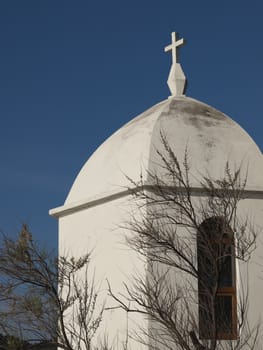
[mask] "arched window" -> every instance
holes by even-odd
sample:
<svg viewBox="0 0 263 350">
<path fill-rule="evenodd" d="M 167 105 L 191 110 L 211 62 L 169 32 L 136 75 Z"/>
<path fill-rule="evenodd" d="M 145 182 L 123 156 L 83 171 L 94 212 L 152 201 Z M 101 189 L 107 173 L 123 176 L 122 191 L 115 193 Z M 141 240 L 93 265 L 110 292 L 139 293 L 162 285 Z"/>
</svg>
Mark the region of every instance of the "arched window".
<svg viewBox="0 0 263 350">
<path fill-rule="evenodd" d="M 237 339 L 237 314 L 236 291 L 236 276 L 235 253 L 235 246 L 234 233 L 222 217 L 212 217 L 205 220 L 200 226 L 197 235 L 198 278 L 199 317 L 199 335 L 200 339 Z"/>
</svg>

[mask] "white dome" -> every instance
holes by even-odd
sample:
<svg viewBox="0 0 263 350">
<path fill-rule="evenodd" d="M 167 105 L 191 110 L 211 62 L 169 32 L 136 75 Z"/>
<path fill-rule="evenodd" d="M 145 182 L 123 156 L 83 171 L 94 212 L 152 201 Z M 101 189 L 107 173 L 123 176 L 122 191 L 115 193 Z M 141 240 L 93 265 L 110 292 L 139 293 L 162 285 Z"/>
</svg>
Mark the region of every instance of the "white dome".
<svg viewBox="0 0 263 350">
<path fill-rule="evenodd" d="M 170 98 L 152 107 L 122 127 L 103 143 L 94 153 L 82 168 L 73 185 L 66 200 L 65 204 L 70 204 L 94 197 L 102 197 L 127 188 L 130 184 L 129 178 L 137 182 L 142 177 L 147 180 L 147 170 L 158 170 L 158 160 L 156 150 L 162 150 L 163 146 L 160 136 L 162 132 L 180 161 L 182 161 L 187 146 L 191 168 L 192 185 L 198 185 L 198 179 L 207 174 L 217 178 L 222 175 L 227 161 L 233 167 L 238 167 L 242 164 L 244 171 L 248 171 L 247 188 L 256 190 L 262 187 L 263 160 L 262 153 L 248 134 L 233 120 L 215 109 L 203 103 L 188 97 L 181 96 Z"/>
</svg>

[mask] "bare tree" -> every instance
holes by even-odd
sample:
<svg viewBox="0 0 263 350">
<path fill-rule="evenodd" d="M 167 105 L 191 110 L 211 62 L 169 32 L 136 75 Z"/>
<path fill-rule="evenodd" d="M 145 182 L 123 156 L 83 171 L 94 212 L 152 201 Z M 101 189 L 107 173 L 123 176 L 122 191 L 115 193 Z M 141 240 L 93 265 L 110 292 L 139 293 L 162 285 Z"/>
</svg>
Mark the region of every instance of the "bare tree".
<svg viewBox="0 0 263 350">
<path fill-rule="evenodd" d="M 134 234 L 127 237 L 127 243 L 143 256 L 148 267 L 146 279 L 135 275 L 133 286 L 126 286 L 127 296 L 119 295 L 109 287 L 109 293 L 122 308 L 129 312 L 141 312 L 149 318 L 149 330 L 141 330 L 146 337 L 136 334 L 137 338 L 152 349 L 208 350 L 229 349 L 259 349 L 259 340 L 260 324 L 252 326 L 247 323 L 248 297 L 248 288 L 246 280 L 241 280 L 237 287 L 237 264 L 247 265 L 256 246 L 257 233 L 246 216 L 238 216 L 238 207 L 244 196 L 246 180 L 241 178 L 241 169 L 230 170 L 230 164 L 226 164 L 223 175 L 219 180 L 203 175 L 199 187 L 191 185 L 191 172 L 187 148 L 181 163 L 163 135 L 161 135 L 164 152 L 157 151 L 160 161 L 158 171 L 149 171 L 147 183 L 136 183 L 131 180 L 131 191 L 139 207 L 125 227 Z"/>
<path fill-rule="evenodd" d="M 102 319 L 103 307 L 99 308 L 97 304 L 97 293 L 93 279 L 90 279 L 88 271 L 90 252 L 78 259 L 60 256 L 58 260 L 53 254 L 42 249 L 35 243 L 27 226 L 23 225 L 18 239 L 13 239 L 2 236 L 0 256 L 0 333 L 11 338 L 12 336 L 19 337 L 23 343 L 27 342 L 31 344 L 47 341 L 49 345 L 68 350 L 91 349 L 91 341 Z"/>
</svg>

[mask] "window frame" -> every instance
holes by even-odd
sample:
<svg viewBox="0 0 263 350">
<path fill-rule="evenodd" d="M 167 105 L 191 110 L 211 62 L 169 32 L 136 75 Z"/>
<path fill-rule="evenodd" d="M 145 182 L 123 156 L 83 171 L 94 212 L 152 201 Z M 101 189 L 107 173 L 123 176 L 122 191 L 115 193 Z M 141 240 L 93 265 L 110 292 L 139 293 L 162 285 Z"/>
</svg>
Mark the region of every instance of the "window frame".
<svg viewBox="0 0 263 350">
<path fill-rule="evenodd" d="M 199 339 L 213 339 L 215 335 L 217 340 L 236 340 L 238 336 L 237 327 L 237 302 L 236 279 L 235 239 L 233 230 L 231 228 L 222 217 L 210 217 L 202 222 L 197 233 L 197 251 L 198 273 L 198 303 L 199 325 Z M 214 266 L 209 264 L 208 250 L 204 249 L 210 249 L 209 253 L 210 255 L 215 252 L 217 248 L 216 244 L 231 245 L 231 286 L 220 286 L 220 271 L 220 260 L 223 256 L 218 255 L 218 259 L 215 259 Z M 219 316 L 216 316 L 216 298 L 219 297 L 231 297 L 231 326 L 230 324 L 231 331 L 227 332 L 216 330 L 219 321 Z M 212 272 L 214 267 L 217 274 L 216 290 L 210 293 L 209 288 L 213 289 L 214 280 Z M 220 229 L 221 237 L 213 237 L 213 233 L 218 234 L 218 229 Z M 211 280 L 211 284 L 204 287 L 205 281 L 208 281 Z M 212 329 L 206 326 L 210 324 L 209 319 L 212 323 Z M 212 315 L 214 315 L 214 325 L 212 319 Z M 221 252 L 220 247 L 217 251 Z M 209 248 L 205 245 L 206 242 Z M 213 230 L 213 223 L 215 228 Z M 206 270 L 207 266 L 210 268 Z M 209 274 L 211 278 L 209 280 Z"/>
</svg>

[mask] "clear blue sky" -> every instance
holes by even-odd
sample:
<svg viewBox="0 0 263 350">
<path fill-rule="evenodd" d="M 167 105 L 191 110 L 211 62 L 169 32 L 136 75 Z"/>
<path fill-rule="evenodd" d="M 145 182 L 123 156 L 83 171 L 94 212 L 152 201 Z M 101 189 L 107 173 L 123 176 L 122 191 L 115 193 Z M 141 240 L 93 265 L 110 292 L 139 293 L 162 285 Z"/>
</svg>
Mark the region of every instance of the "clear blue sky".
<svg viewBox="0 0 263 350">
<path fill-rule="evenodd" d="M 63 204 L 67 194 L 80 168 L 94 150 L 119 127 L 144 110 L 167 97 L 169 93 L 166 82 L 170 67 L 171 57 L 163 52 L 164 46 L 170 43 L 170 31 L 178 31 L 188 42 L 181 51 L 181 62 L 188 79 L 187 95 L 205 102 L 223 111 L 243 126 L 262 149 L 263 145 L 262 126 L 263 72 L 262 68 L 263 56 L 263 5 L 263 1 L 223 0 L 219 1 L 173 0 L 110 0 L 97 1 L 85 0 L 9 0 L 0 2 L 0 107 L 1 126 L 0 149 L 0 229 L 8 234 L 16 233 L 22 222 L 27 222 L 40 241 L 55 247 L 57 239 L 57 221 L 47 215 L 49 209 Z"/>
</svg>

